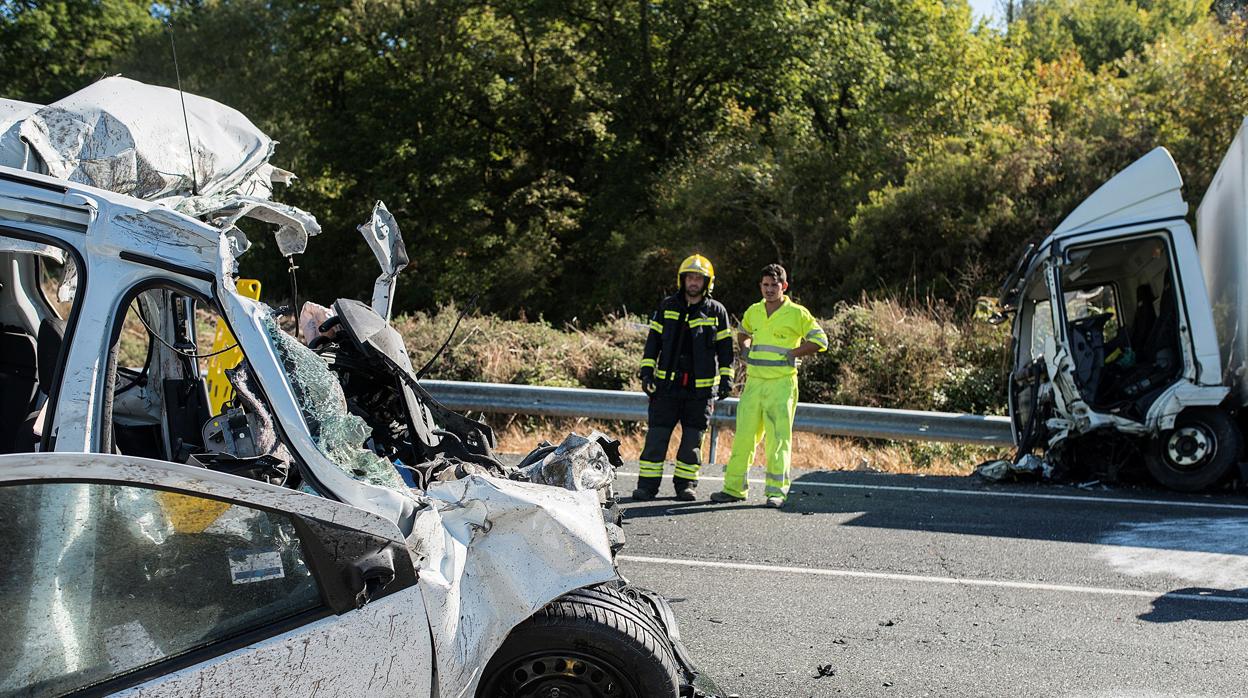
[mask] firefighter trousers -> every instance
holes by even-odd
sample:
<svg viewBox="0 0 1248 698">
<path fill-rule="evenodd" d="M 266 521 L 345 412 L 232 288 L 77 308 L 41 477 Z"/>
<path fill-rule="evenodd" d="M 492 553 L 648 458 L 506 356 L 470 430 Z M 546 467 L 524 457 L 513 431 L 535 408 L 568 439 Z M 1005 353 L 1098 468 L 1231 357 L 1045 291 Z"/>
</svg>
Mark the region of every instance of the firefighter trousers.
<svg viewBox="0 0 1248 698">
<path fill-rule="evenodd" d="M 687 487 L 697 482 L 701 464 L 701 442 L 709 421 L 711 410 L 711 397 L 699 397 L 692 391 L 676 389 L 668 393 L 661 393 L 651 397 L 648 412 L 648 428 L 644 445 L 640 458 L 639 487 L 657 491 L 662 478 L 671 435 L 676 425 L 680 424 L 682 432 L 676 455 L 674 477 L 678 487 Z"/>
<path fill-rule="evenodd" d="M 748 489 L 747 472 L 754 463 L 755 450 L 760 440 L 765 441 L 766 468 L 765 493 L 767 497 L 785 498 L 789 489 L 793 423 L 798 397 L 797 376 L 777 378 L 748 377 L 736 410 L 736 428 L 732 450 L 725 472 L 724 492 L 735 497 L 745 497 Z"/>
</svg>

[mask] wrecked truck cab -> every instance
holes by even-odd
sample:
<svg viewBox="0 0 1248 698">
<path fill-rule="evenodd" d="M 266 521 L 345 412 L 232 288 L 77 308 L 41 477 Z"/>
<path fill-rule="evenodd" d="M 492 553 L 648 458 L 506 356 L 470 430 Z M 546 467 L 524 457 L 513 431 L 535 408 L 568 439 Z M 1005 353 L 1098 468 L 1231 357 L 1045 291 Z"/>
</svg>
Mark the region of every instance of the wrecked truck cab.
<svg viewBox="0 0 1248 698">
<path fill-rule="evenodd" d="M 1118 174 L 1077 207 L 1044 241 L 1024 251 L 1016 271 L 1004 285 L 1000 306 L 1013 316 L 1009 406 L 1018 453 L 1017 470 L 1036 471 L 1032 451 L 1043 450 L 1046 475 L 1112 479 L 1141 459 L 1153 477 L 1164 486 L 1192 492 L 1222 481 L 1239 461 L 1242 441 L 1227 400 L 1213 318 L 1192 232 L 1185 219 L 1189 209 L 1181 194 L 1182 179 L 1168 152 L 1159 147 Z"/>
<path fill-rule="evenodd" d="M 0 471 L 2 537 L 21 592 L 0 594 L 8 632 L 0 643 L 0 692 L 123 691 L 146 696 L 194 695 L 206 684 L 275 695 L 358 692 L 411 696 L 514 696 L 559 694 L 615 696 L 712 696 L 719 691 L 692 666 L 665 600 L 625 582 L 614 563 L 623 539 L 610 489 L 619 453 L 598 433 L 539 447 L 516 468 L 497 458 L 489 426 L 445 409 L 424 390 L 388 317 L 395 276 L 407 262 L 396 224 L 377 207 L 362 229 L 382 266 L 370 303 L 341 299 L 312 347 L 283 330 L 273 309 L 238 291 L 238 261 L 250 244 L 235 224 L 244 216 L 270 225 L 282 253 L 298 254 L 319 229 L 311 215 L 254 194 L 285 176 L 262 159 L 231 170 L 252 189 L 246 197 L 228 186 L 203 194 L 168 181 L 145 190 L 151 201 L 111 190 L 145 177 L 116 177 L 129 162 L 141 176 L 158 160 L 136 130 L 134 147 L 117 168 L 87 167 L 72 154 L 52 159 L 26 144 L 20 168 L 0 167 L 0 318 L 5 326 Z M 242 360 L 225 372 L 234 396 L 218 410 L 209 408 L 195 320 L 205 310 L 228 329 Z M 124 366 L 118 342 L 132 308 L 148 344 L 142 366 Z M 108 80 L 113 96 L 170 97 L 158 88 Z M 255 127 L 215 105 L 211 112 L 242 132 Z M 66 309 L 54 302 L 57 265 Z M 74 123 L 69 104 L 48 117 Z M 91 580 L 65 592 L 69 580 Z"/>
</svg>

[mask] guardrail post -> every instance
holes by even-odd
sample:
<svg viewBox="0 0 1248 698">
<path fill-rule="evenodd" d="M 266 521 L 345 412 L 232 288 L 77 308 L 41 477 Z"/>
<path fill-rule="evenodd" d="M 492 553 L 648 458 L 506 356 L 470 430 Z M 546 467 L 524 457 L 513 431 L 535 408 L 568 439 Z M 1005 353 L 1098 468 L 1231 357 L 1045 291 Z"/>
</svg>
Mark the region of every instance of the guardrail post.
<svg viewBox="0 0 1248 698">
<path fill-rule="evenodd" d="M 718 428 L 718 425 L 712 422 L 709 433 L 710 437 L 710 444 L 707 462 L 712 465 L 716 464 Z"/>
</svg>

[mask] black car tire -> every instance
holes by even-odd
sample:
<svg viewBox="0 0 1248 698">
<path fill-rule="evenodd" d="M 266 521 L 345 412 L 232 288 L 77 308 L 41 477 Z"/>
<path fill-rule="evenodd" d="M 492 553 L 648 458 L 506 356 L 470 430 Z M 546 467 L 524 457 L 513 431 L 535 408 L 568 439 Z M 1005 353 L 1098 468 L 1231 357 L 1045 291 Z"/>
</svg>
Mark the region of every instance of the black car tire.
<svg viewBox="0 0 1248 698">
<path fill-rule="evenodd" d="M 1147 469 L 1157 482 L 1170 489 L 1185 492 L 1201 491 L 1223 480 L 1239 460 L 1242 447 L 1242 437 L 1236 424 L 1228 413 L 1217 408 L 1203 407 L 1186 410 L 1177 416 L 1173 429 L 1163 432 L 1151 442 L 1145 456 Z"/>
<path fill-rule="evenodd" d="M 549 695 L 601 698 L 677 698 L 680 686 L 676 661 L 663 629 L 648 610 L 613 588 L 598 585 L 564 594 L 515 628 L 488 664 L 476 695 L 480 698 L 538 698 Z"/>
</svg>

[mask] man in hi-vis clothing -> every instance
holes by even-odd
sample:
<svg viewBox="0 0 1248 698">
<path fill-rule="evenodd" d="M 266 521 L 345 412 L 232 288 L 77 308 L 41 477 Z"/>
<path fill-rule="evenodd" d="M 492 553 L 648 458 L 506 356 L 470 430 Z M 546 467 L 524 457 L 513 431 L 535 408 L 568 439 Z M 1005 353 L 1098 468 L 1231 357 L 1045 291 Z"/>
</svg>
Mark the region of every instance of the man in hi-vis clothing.
<svg viewBox="0 0 1248 698">
<path fill-rule="evenodd" d="M 714 270 L 709 260 L 697 253 L 685 259 L 678 269 L 679 291 L 663 299 L 649 322 L 650 329 L 640 365 L 640 377 L 643 389 L 650 397 L 646 439 L 640 458 L 639 482 L 632 498 L 643 501 L 654 499 L 659 490 L 671 436 L 676 425 L 681 424 L 682 433 L 677 451 L 673 479 L 677 500 L 694 501 L 701 463 L 701 443 L 711 412 L 711 402 L 714 395 L 722 399 L 731 391 L 733 350 L 728 315 L 723 305 L 708 297 L 714 287 Z"/>
<path fill-rule="evenodd" d="M 760 287 L 764 298 L 750 307 L 742 318 L 740 335 L 741 353 L 747 365 L 747 379 L 736 410 L 736 428 L 731 456 L 726 467 L 723 491 L 713 493 L 710 498 L 715 503 L 743 501 L 747 493 L 747 470 L 753 464 L 755 450 L 759 440 L 765 439 L 766 467 L 765 491 L 767 507 L 781 507 L 789 490 L 793 420 L 798 399 L 797 359 L 827 350 L 827 336 L 807 308 L 791 301 L 785 293 L 788 287 L 786 270 L 778 264 L 772 264 L 762 269 Z"/>
</svg>

